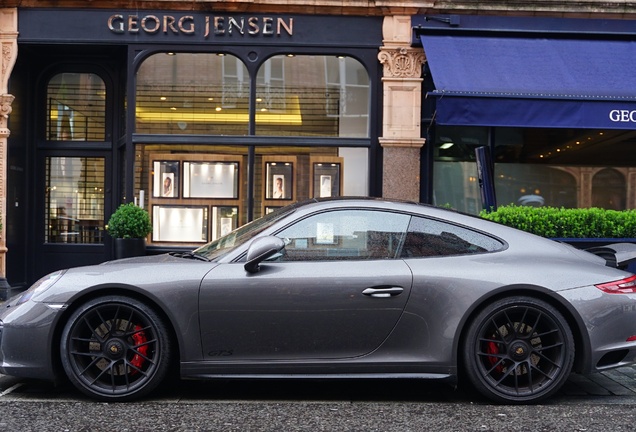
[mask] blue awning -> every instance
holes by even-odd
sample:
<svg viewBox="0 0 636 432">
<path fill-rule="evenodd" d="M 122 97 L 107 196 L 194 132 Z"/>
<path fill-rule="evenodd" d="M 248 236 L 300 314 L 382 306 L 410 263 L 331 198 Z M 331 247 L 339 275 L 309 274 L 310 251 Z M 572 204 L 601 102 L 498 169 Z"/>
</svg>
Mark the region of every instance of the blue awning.
<svg viewBox="0 0 636 432">
<path fill-rule="evenodd" d="M 608 39 L 603 40 L 529 37 L 450 35 L 420 35 L 435 87 L 428 95 L 437 97 L 435 122 L 442 125 L 455 125 L 610 129 L 636 129 L 636 41 Z"/>
</svg>

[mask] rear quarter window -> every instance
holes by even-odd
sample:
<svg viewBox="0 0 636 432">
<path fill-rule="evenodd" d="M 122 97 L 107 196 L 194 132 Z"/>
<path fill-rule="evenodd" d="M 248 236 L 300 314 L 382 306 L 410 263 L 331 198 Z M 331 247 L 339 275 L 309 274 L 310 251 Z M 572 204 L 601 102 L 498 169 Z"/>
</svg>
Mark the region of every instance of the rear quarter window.
<svg viewBox="0 0 636 432">
<path fill-rule="evenodd" d="M 498 240 L 483 233 L 448 223 L 420 217 L 412 217 L 402 248 L 401 258 L 410 258 L 473 254 L 491 252 L 503 249 L 504 245 Z"/>
</svg>

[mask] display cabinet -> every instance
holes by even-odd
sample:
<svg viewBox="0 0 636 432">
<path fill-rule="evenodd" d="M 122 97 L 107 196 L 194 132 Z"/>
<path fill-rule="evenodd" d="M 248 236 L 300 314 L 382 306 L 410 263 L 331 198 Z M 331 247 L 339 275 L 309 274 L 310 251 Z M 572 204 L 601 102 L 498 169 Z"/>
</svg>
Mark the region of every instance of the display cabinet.
<svg viewBox="0 0 636 432">
<path fill-rule="evenodd" d="M 242 223 L 240 219 L 243 200 L 241 196 L 241 166 L 243 161 L 241 156 L 235 156 L 204 154 L 167 154 L 155 153 L 150 155 L 150 176 L 149 183 L 152 189 L 149 199 L 149 209 L 153 226 L 150 243 L 155 245 L 180 243 L 187 244 L 205 243 L 214 240 L 238 227 Z"/>
<path fill-rule="evenodd" d="M 337 197 L 342 195 L 343 185 L 343 158 L 339 157 L 332 157 L 320 156 L 320 157 L 310 157 L 310 197 L 317 198 Z"/>
<path fill-rule="evenodd" d="M 296 178 L 298 168 L 297 157 L 293 156 L 263 156 L 262 161 L 262 192 L 263 214 L 269 213 L 275 209 L 292 203 L 296 200 L 297 190 Z"/>
</svg>

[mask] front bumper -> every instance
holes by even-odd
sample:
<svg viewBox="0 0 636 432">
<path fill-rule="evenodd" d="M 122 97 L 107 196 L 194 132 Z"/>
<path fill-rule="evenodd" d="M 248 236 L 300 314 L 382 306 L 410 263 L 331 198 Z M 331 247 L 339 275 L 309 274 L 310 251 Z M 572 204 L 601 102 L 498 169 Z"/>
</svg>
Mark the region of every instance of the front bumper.
<svg viewBox="0 0 636 432">
<path fill-rule="evenodd" d="M 19 305 L 15 302 L 3 304 L 3 309 L 0 313 L 0 373 L 13 376 L 40 379 L 53 380 L 57 377 L 54 371 L 53 357 L 58 355 L 58 348 L 53 349 L 52 343 L 54 331 L 54 323 L 61 310 L 50 307 L 43 303 L 29 301 Z"/>
</svg>

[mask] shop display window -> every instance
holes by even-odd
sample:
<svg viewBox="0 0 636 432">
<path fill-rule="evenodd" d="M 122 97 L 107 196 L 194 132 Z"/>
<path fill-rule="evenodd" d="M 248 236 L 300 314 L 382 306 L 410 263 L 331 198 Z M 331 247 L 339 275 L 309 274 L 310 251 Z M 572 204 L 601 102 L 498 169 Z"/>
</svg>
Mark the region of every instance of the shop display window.
<svg viewBox="0 0 636 432">
<path fill-rule="evenodd" d="M 153 225 L 151 243 L 156 245 L 177 243 L 190 244 L 212 241 L 238 227 L 245 220 L 241 216 L 242 198 L 240 194 L 240 166 L 242 162 L 242 156 L 238 155 L 175 153 L 152 153 L 148 154 L 147 165 L 149 169 L 148 184 L 152 190 L 149 199 L 149 208 Z M 139 194 L 143 205 L 144 188 L 140 182 Z"/>
<path fill-rule="evenodd" d="M 188 53 L 162 52 L 151 55 L 141 63 L 136 78 L 135 132 L 145 134 L 224 135 L 246 135 L 251 115 L 255 121 L 255 134 L 262 136 L 307 136 L 368 138 L 371 103 L 371 82 L 368 72 L 360 61 L 350 56 L 318 55 L 273 56 L 260 65 L 254 77 L 256 85 L 255 98 L 250 105 L 250 73 L 239 57 L 226 53 Z"/>
<path fill-rule="evenodd" d="M 368 178 L 368 161 L 366 149 L 358 149 L 331 147 L 294 147 L 284 154 L 279 147 L 262 146 L 257 148 L 253 159 L 250 178 L 247 147 L 238 146 L 199 145 L 195 147 L 188 145 L 167 145 L 152 144 L 139 146 L 135 158 L 141 163 L 135 181 L 135 201 L 149 209 L 155 230 L 149 239 L 149 246 L 163 247 L 186 246 L 214 240 L 250 221 L 293 203 L 313 198 L 341 197 L 348 190 L 350 195 L 365 196 L 368 190 L 364 180 Z M 326 226 L 320 238 L 322 242 L 328 240 L 328 230 Z M 248 195 L 252 190 L 253 198 Z"/>
<path fill-rule="evenodd" d="M 629 192 L 629 180 L 633 176 L 636 159 L 630 149 L 633 132 L 620 130 L 570 129 L 438 126 L 435 141 L 431 147 L 433 159 L 433 204 L 448 206 L 467 213 L 478 214 L 482 209 L 477 167 L 475 160 L 475 149 L 481 146 L 489 146 L 493 159 L 497 205 L 542 206 L 573 208 L 597 207 L 615 210 L 623 210 L 636 207 L 636 197 Z"/>
</svg>

